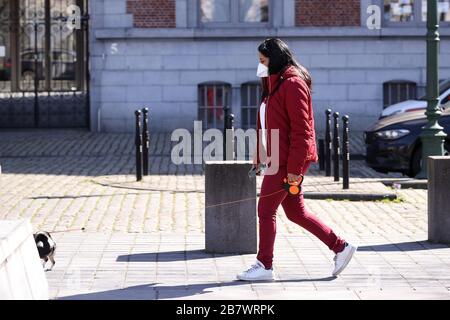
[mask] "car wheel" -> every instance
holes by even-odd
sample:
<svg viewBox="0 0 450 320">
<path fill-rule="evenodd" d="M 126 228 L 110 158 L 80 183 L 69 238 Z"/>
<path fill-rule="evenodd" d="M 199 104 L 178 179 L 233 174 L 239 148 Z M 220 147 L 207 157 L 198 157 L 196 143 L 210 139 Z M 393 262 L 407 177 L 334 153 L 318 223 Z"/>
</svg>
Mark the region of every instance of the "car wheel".
<svg viewBox="0 0 450 320">
<path fill-rule="evenodd" d="M 413 177 L 417 176 L 417 175 L 420 171 L 422 167 L 422 147 L 418 147 L 414 152 L 411 162 L 410 173 L 409 171 L 408 176 Z M 445 142 L 444 149 L 444 155 L 446 156 L 450 156 L 450 142 Z"/>
</svg>

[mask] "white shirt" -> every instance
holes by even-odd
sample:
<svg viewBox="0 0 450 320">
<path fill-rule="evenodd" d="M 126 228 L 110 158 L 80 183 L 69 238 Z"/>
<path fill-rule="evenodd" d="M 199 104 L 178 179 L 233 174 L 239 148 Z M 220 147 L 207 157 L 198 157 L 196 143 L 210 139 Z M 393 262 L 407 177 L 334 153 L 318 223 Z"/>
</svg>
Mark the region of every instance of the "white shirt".
<svg viewBox="0 0 450 320">
<path fill-rule="evenodd" d="M 262 143 L 264 147 L 265 150 L 267 150 L 266 133 L 265 114 L 266 112 L 266 104 L 263 102 L 260 107 L 260 123 L 262 131 Z"/>
</svg>

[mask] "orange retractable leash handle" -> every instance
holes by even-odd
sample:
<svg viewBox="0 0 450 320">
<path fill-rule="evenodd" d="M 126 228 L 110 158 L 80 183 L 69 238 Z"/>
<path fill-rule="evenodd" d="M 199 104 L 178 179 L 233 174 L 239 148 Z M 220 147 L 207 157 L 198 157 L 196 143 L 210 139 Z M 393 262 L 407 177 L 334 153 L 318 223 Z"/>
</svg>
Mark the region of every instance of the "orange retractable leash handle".
<svg viewBox="0 0 450 320">
<path fill-rule="evenodd" d="M 283 186 L 286 191 L 291 195 L 293 195 L 295 196 L 300 194 L 301 190 L 301 186 L 303 182 L 304 178 L 304 177 L 302 174 L 299 181 L 294 183 L 289 183 L 287 178 L 284 179 L 284 184 Z"/>
</svg>

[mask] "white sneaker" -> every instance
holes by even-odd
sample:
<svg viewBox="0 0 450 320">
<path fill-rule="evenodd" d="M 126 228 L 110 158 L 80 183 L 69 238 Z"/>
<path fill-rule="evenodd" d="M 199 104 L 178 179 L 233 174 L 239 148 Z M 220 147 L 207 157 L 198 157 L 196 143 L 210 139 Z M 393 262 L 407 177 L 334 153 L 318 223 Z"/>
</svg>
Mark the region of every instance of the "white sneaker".
<svg viewBox="0 0 450 320">
<path fill-rule="evenodd" d="M 333 271 L 332 275 L 335 276 L 339 275 L 346 267 L 348 265 L 357 249 L 357 247 L 347 243 L 343 251 L 339 253 L 338 252 L 334 258 L 335 264 L 335 268 Z"/>
<path fill-rule="evenodd" d="M 261 262 L 257 260 L 255 264 L 251 266 L 252 267 L 243 272 L 238 274 L 237 277 L 238 280 L 247 281 L 254 281 L 269 280 L 273 280 L 273 269 L 267 270 Z"/>
</svg>

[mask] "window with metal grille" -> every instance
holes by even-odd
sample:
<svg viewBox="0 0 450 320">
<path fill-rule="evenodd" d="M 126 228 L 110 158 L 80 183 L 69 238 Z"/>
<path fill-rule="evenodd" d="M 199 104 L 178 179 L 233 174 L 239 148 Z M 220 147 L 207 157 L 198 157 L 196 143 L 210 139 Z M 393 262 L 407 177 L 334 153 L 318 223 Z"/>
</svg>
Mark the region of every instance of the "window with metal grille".
<svg viewBox="0 0 450 320">
<path fill-rule="evenodd" d="M 198 119 L 202 121 L 204 129 L 214 128 L 223 129 L 224 123 L 224 106 L 230 107 L 231 95 L 231 85 L 223 82 L 212 82 L 210 83 L 204 83 L 199 85 L 199 98 Z"/>
<path fill-rule="evenodd" d="M 257 113 L 261 103 L 261 86 L 259 82 L 250 82 L 242 85 L 241 90 L 241 106 L 242 110 L 241 114 L 242 124 L 243 129 L 248 129 L 252 128 L 256 129 L 257 119 Z"/>
<path fill-rule="evenodd" d="M 412 100 L 417 99 L 417 83 L 410 81 L 390 81 L 383 84 L 383 107 L 385 108 L 393 104 L 408 100 Z"/>
</svg>

